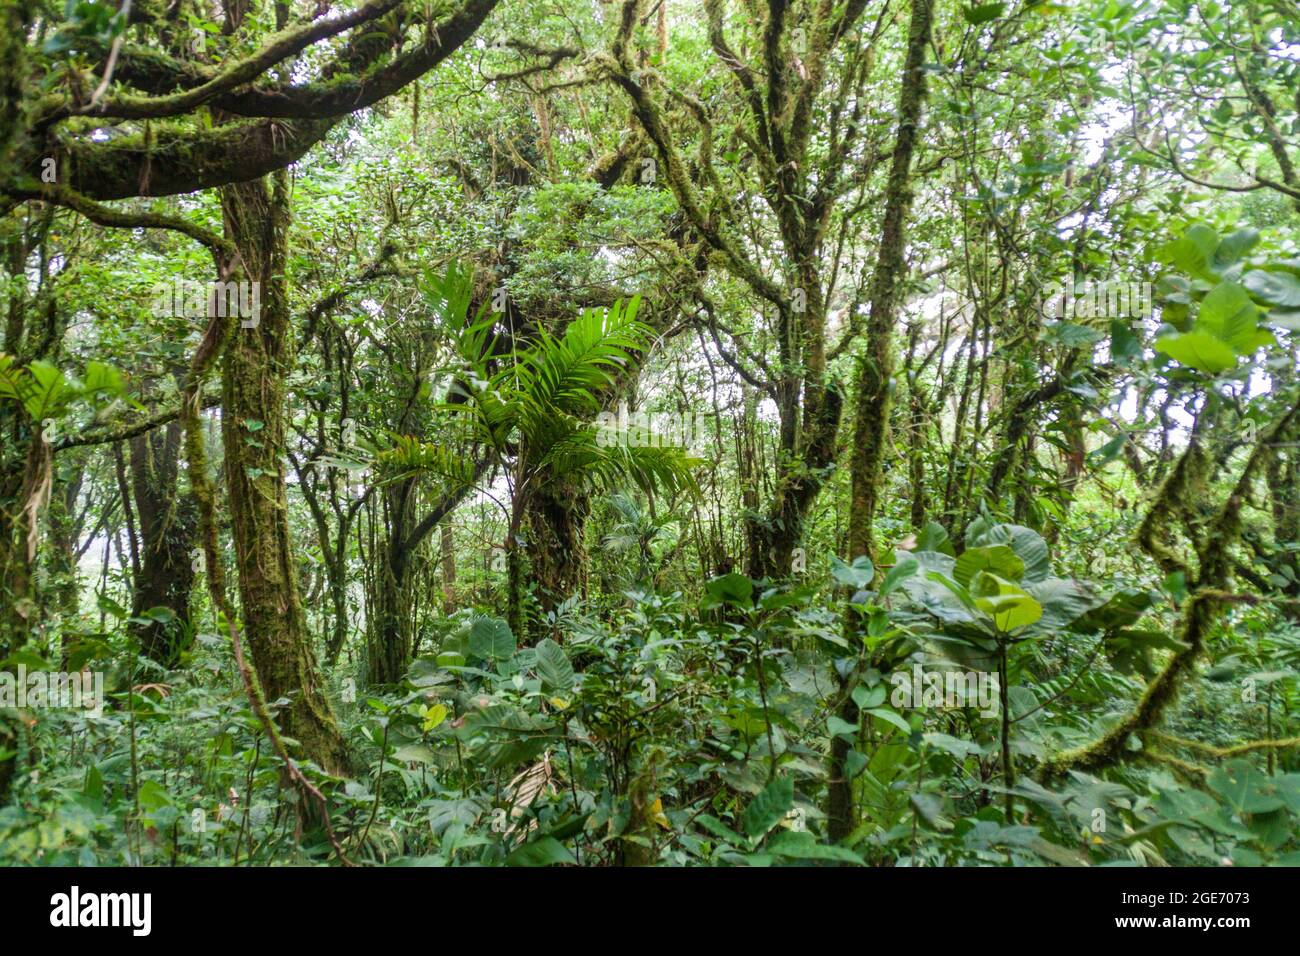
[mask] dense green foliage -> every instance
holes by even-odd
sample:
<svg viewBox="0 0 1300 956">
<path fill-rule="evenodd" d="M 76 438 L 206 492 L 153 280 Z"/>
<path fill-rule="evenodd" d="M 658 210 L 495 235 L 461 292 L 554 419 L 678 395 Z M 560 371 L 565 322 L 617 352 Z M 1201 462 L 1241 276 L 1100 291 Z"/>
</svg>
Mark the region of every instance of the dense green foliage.
<svg viewBox="0 0 1300 956">
<path fill-rule="evenodd" d="M 1016 3 L 670 0 L 194 4 L 0 1 L 0 270 L 0 863 L 130 865 L 1300 865 L 1300 8 L 1293 0 Z M 70 703 L 44 676 L 56 672 L 87 693 Z"/>
</svg>

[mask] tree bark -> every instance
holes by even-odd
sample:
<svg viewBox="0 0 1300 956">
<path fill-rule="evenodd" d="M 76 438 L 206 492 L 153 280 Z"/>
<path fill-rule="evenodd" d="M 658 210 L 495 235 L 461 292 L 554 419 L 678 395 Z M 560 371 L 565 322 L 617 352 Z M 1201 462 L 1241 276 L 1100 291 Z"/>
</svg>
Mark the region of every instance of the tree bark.
<svg viewBox="0 0 1300 956">
<path fill-rule="evenodd" d="M 260 313 L 255 326 L 234 328 L 223 366 L 223 447 L 240 596 L 247 642 L 268 703 L 288 696 L 292 701 L 280 716 L 284 732 L 300 742 L 303 754 L 330 772 L 346 772 L 350 766 L 346 747 L 323 689 L 302 606 L 289 526 L 284 470 L 286 384 L 294 359 L 294 337 L 290 320 L 286 268 L 289 215 L 288 176 L 283 171 L 274 175 L 270 190 L 266 181 L 255 181 L 222 188 L 221 199 L 227 230 L 242 258 L 244 272 L 234 277 L 260 283 Z"/>
<path fill-rule="evenodd" d="M 179 422 L 172 422 L 158 430 L 131 438 L 129 463 L 132 495 L 139 521 L 141 541 L 140 569 L 133 595 L 132 616 L 137 618 L 152 608 L 163 607 L 174 615 L 173 621 L 132 625 L 132 632 L 147 657 L 169 669 L 177 665 L 193 633 L 189 626 L 189 601 L 194 579 L 191 551 L 196 541 L 197 511 L 191 496 L 181 492 L 178 480 L 182 428 Z"/>
<path fill-rule="evenodd" d="M 905 275 L 905 226 L 912 198 L 911 163 L 927 89 L 924 65 L 931 34 L 934 0 L 913 0 L 905 65 L 898 103 L 899 121 L 888 184 L 878 263 L 873 278 L 869 310 L 867 353 L 861 366 L 856 395 L 857 415 L 851 465 L 851 494 L 847 557 L 874 556 L 873 522 L 879 493 L 891 403 L 890 381 L 893 370 L 893 333 L 898 302 Z M 851 744 L 839 735 L 831 737 L 827 809 L 828 837 L 836 843 L 851 835 L 854 825 L 852 785 L 846 767 Z M 842 680 L 839 692 L 841 719 L 856 725 L 860 715 L 851 695 L 859 670 L 855 665 Z M 846 625 L 851 641 L 856 641 L 854 612 L 846 610 Z"/>
</svg>

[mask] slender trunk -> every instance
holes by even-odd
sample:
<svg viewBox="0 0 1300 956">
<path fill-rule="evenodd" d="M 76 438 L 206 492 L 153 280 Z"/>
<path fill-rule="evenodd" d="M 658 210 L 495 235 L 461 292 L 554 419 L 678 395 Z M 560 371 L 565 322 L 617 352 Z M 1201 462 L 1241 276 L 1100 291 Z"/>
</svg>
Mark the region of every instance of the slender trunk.
<svg viewBox="0 0 1300 956">
<path fill-rule="evenodd" d="M 1006 642 L 999 640 L 998 656 L 999 702 L 1001 723 L 1000 734 L 1001 759 L 1003 774 L 1005 819 L 1009 825 L 1013 820 L 1013 796 L 1010 791 L 1015 784 L 1014 765 L 1011 750 L 1011 724 L 1009 710 L 1009 687 L 1007 654 L 1008 650 Z"/>
<path fill-rule="evenodd" d="M 197 510 L 190 495 L 182 493 L 178 482 L 182 432 L 181 424 L 175 421 L 154 432 L 131 438 L 129 470 L 141 540 L 138 573 L 135 578 L 132 615 L 137 618 L 155 607 L 171 611 L 171 620 L 132 625 L 132 631 L 146 656 L 167 668 L 176 667 L 194 632 L 189 625 L 189 603 L 194 577 L 190 553 L 196 542 Z"/>
<path fill-rule="evenodd" d="M 409 664 L 413 641 L 411 630 L 412 582 L 412 554 L 401 542 L 391 538 L 380 551 L 380 565 L 377 570 L 376 592 L 374 596 L 375 627 L 369 630 L 370 641 L 367 650 L 367 683 L 373 686 L 393 685 L 401 681 Z M 405 538 L 406 530 L 400 526 L 392 529 L 391 535 Z"/>
<path fill-rule="evenodd" d="M 244 319 L 232 335 L 224 363 L 222 431 L 236 561 L 247 642 L 267 701 L 292 698 L 281 719 L 285 733 L 301 742 L 303 754 L 331 772 L 346 772 L 349 763 L 346 746 L 322 687 L 322 682 L 306 624 L 287 519 L 288 511 L 284 471 L 286 385 L 295 356 L 285 274 L 289 217 L 287 172 L 274 173 L 272 190 L 264 179 L 222 188 L 221 197 L 227 228 L 240 253 L 245 273 L 236 277 L 259 283 L 260 309 L 257 317 Z"/>
<path fill-rule="evenodd" d="M 912 200 L 911 163 L 927 86 L 923 66 L 931 32 L 933 0 L 913 0 L 908 50 L 898 109 L 899 123 L 889 179 L 878 260 L 872 283 L 867 330 L 867 352 L 860 367 L 856 393 L 857 411 L 851 467 L 851 494 L 847 557 L 873 554 L 874 548 L 872 524 L 877 508 L 891 405 L 891 378 L 893 374 L 893 341 L 898 301 L 906 275 L 905 252 L 905 226 Z"/>
<path fill-rule="evenodd" d="M 862 363 L 858 382 L 854 448 L 851 457 L 851 494 L 847 556 L 874 555 L 873 521 L 877 505 L 890 409 L 890 381 L 893 370 L 893 326 L 905 273 L 905 226 L 912 198 L 911 163 L 926 92 L 926 75 L 923 68 L 931 33 L 934 0 L 913 0 L 906 58 L 898 104 L 898 128 L 889 177 L 877 267 L 873 279 L 869 306 L 867 354 Z M 828 834 L 833 843 L 847 838 L 853 830 L 852 782 L 847 775 L 848 741 L 832 736 L 827 797 Z M 851 694 L 859 668 L 853 666 L 839 688 L 841 718 L 855 725 L 861 716 Z M 856 641 L 856 617 L 846 608 L 845 625 L 851 641 Z"/>
<path fill-rule="evenodd" d="M 448 614 L 454 611 L 456 575 L 457 571 L 454 544 L 454 537 L 451 524 L 448 520 L 440 526 L 440 539 L 442 574 L 442 586 L 444 602 L 443 613 Z"/>
<path fill-rule="evenodd" d="M 517 642 L 521 640 L 525 629 L 523 602 L 523 557 L 518 538 L 523 515 L 522 507 L 518 501 L 513 501 L 505 545 L 507 572 L 507 622 Z"/>
</svg>

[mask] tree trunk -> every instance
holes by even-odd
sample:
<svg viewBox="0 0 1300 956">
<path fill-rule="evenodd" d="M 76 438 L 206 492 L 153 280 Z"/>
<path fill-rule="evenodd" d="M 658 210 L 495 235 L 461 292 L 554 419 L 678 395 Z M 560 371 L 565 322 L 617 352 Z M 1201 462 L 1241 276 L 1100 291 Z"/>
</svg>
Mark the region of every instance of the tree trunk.
<svg viewBox="0 0 1300 956">
<path fill-rule="evenodd" d="M 411 554 L 398 542 L 391 538 L 379 552 L 380 565 L 377 569 L 374 599 L 375 626 L 368 630 L 367 665 L 367 683 L 372 686 L 395 685 L 402 680 L 409 664 L 413 642 L 411 630 Z M 397 528 L 392 531 L 393 536 L 404 536 L 404 529 Z"/>
<path fill-rule="evenodd" d="M 553 611 L 562 602 L 576 593 L 585 593 L 584 567 L 586 556 L 583 541 L 585 524 L 590 512 L 590 496 L 576 487 L 561 484 L 547 487 L 529 498 L 525 520 L 528 557 L 533 579 L 536 583 L 538 600 L 543 612 Z"/>
<path fill-rule="evenodd" d="M 182 425 L 174 421 L 158 430 L 130 439 L 130 460 L 131 490 L 140 527 L 141 542 L 140 569 L 133 595 L 132 617 L 139 617 L 150 609 L 161 607 L 175 615 L 171 622 L 155 621 L 146 625 L 132 624 L 132 631 L 146 657 L 168 668 L 177 666 L 193 632 L 189 626 L 189 601 L 194 579 L 191 551 L 196 542 L 197 510 L 191 496 L 181 492 L 178 480 Z"/>
<path fill-rule="evenodd" d="M 234 277 L 260 283 L 260 311 L 256 320 L 244 319 L 231 337 L 223 368 L 223 446 L 240 595 L 248 645 L 268 703 L 289 696 L 292 702 L 280 717 L 285 733 L 301 742 L 303 754 L 331 772 L 347 772 L 349 762 L 346 747 L 325 694 L 306 625 L 288 525 L 284 469 L 286 384 L 295 357 L 287 294 L 286 255 L 289 218 L 287 173 L 274 173 L 272 190 L 264 179 L 222 188 L 221 199 L 227 229 L 241 255 L 245 272 Z"/>
<path fill-rule="evenodd" d="M 455 555 L 453 530 L 449 520 L 440 526 L 440 546 L 441 550 L 442 586 L 444 601 L 443 614 L 451 614 L 455 609 L 456 560 Z"/>
<path fill-rule="evenodd" d="M 874 556 L 873 522 L 879 493 L 890 410 L 890 381 L 893 370 L 893 332 L 899 296 L 905 277 L 905 227 L 912 196 L 910 168 L 926 91 L 925 57 L 930 40 L 934 0 L 913 0 L 906 58 L 898 105 L 898 130 L 891 163 L 878 262 L 873 278 L 869 309 L 867 354 L 861 366 L 856 398 L 858 407 L 851 464 L 851 494 L 847 557 Z M 831 741 L 827 809 L 829 838 L 836 843 L 851 835 L 854 825 L 852 785 L 846 769 L 850 743 L 837 734 Z M 861 714 L 851 696 L 859 668 L 850 668 L 839 689 L 841 719 L 856 725 Z M 857 640 L 853 611 L 846 611 L 846 625 L 851 641 Z"/>
</svg>

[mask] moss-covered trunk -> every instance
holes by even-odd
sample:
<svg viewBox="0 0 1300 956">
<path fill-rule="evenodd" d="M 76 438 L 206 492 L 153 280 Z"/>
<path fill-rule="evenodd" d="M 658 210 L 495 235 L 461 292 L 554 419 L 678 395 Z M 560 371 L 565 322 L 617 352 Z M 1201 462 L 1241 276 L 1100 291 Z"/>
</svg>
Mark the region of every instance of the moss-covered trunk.
<svg viewBox="0 0 1300 956">
<path fill-rule="evenodd" d="M 367 682 L 372 686 L 392 685 L 401 681 L 410 662 L 413 644 L 412 623 L 412 593 L 411 554 L 397 542 L 390 540 L 379 553 L 379 566 L 376 572 L 375 591 L 372 596 L 374 624 L 367 632 Z"/>
<path fill-rule="evenodd" d="M 222 188 L 221 198 L 227 231 L 239 251 L 244 269 L 234 277 L 259 283 L 257 316 L 242 319 L 231 337 L 223 367 L 222 443 L 246 641 L 268 702 L 289 696 L 292 702 L 279 718 L 285 732 L 301 743 L 303 755 L 331 771 L 346 771 L 349 763 L 345 744 L 322 686 L 322 680 L 306 626 L 288 523 L 284 468 L 286 387 L 295 356 L 287 293 L 286 256 L 289 217 L 287 173 L 265 179 Z"/>
<path fill-rule="evenodd" d="M 934 0 L 913 0 L 906 59 L 898 104 L 898 127 L 889 176 L 878 261 L 872 281 L 869 307 L 867 352 L 862 361 L 857 384 L 855 433 L 850 462 L 851 497 L 847 557 L 874 556 L 873 522 L 879 497 L 891 404 L 891 378 L 893 374 L 893 336 L 898 303 L 905 275 L 905 228 L 912 198 L 911 164 L 926 93 L 925 57 L 930 41 Z M 846 772 L 850 743 L 838 735 L 831 738 L 827 797 L 828 835 L 836 843 L 850 835 L 854 826 L 852 783 Z M 860 715 L 851 695 L 859 668 L 853 667 L 839 687 L 839 717 L 856 725 Z M 846 628 L 852 641 L 856 633 L 854 612 L 846 611 Z"/>
<path fill-rule="evenodd" d="M 529 498 L 525 520 L 528 557 L 539 603 L 543 612 L 551 611 L 575 593 L 585 593 L 585 564 L 584 531 L 591 505 L 589 495 L 573 484 L 559 483 L 545 486 Z"/>
<path fill-rule="evenodd" d="M 133 594 L 132 616 L 137 618 L 152 608 L 163 608 L 172 613 L 171 621 L 156 620 L 146 625 L 133 625 L 133 632 L 146 656 L 165 667 L 176 667 L 193 633 L 189 626 L 189 601 L 194 579 L 190 550 L 196 545 L 197 511 L 191 496 L 180 491 L 178 480 L 182 427 L 178 421 L 130 440 L 131 492 L 140 526 L 141 541 L 140 568 Z"/>
</svg>

